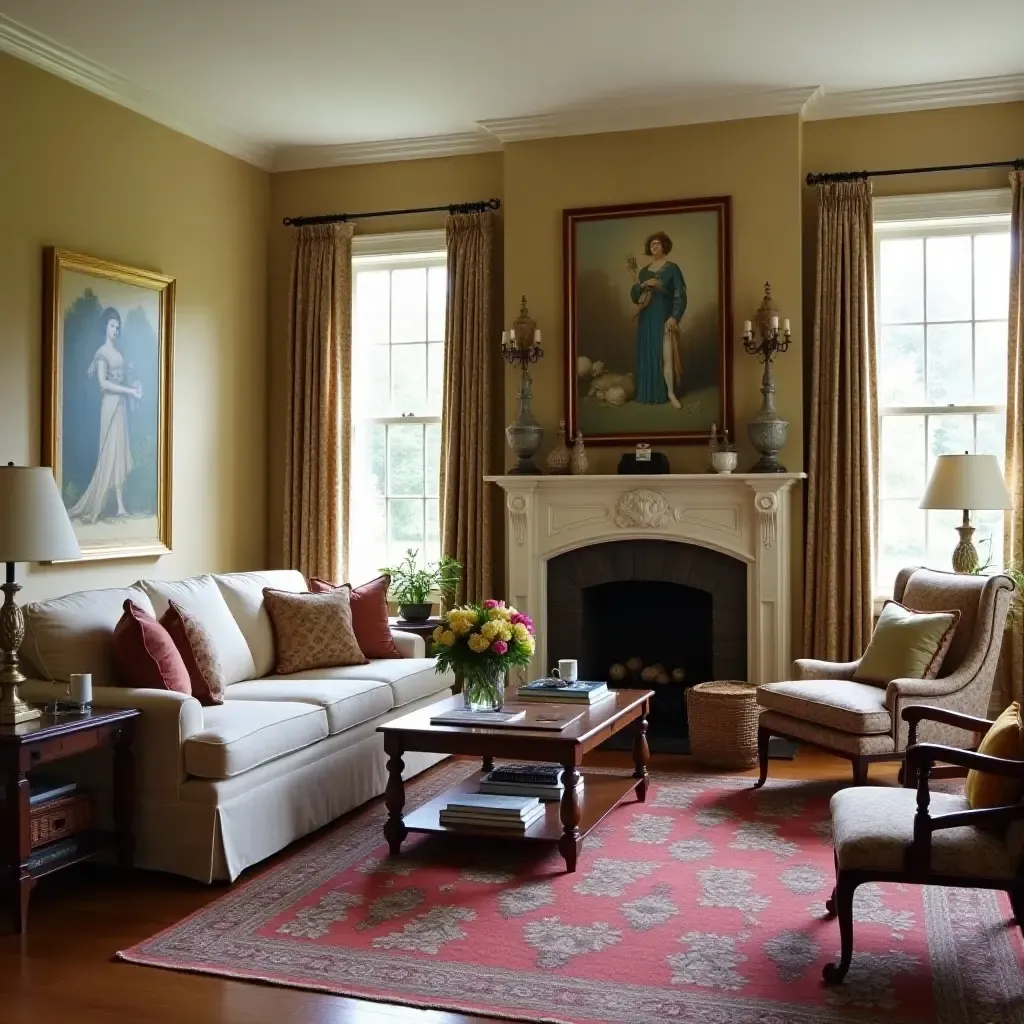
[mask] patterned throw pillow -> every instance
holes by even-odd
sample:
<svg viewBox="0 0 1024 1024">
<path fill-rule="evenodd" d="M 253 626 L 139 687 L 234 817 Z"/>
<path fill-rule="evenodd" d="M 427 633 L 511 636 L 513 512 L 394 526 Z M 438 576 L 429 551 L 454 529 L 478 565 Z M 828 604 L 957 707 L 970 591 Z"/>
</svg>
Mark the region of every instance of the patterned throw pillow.
<svg viewBox="0 0 1024 1024">
<path fill-rule="evenodd" d="M 212 639 L 199 620 L 172 599 L 160 621 L 172 639 L 187 669 L 191 684 L 192 694 L 205 706 L 219 705 L 224 703 L 225 676 Z"/>
<path fill-rule="evenodd" d="M 191 693 L 189 674 L 181 656 L 164 626 L 130 599 L 123 602 L 123 614 L 114 630 L 113 641 L 114 660 L 121 686 L 163 689 L 187 694 Z"/>
<path fill-rule="evenodd" d="M 383 575 L 367 583 L 351 589 L 351 604 L 353 629 L 359 646 L 366 658 L 373 659 L 392 659 L 402 657 L 394 642 L 388 620 L 387 592 L 390 586 L 390 576 Z M 312 577 L 309 582 L 310 591 L 314 593 L 329 593 L 343 586 Z"/>
<path fill-rule="evenodd" d="M 291 674 L 308 669 L 367 664 L 367 659 L 360 648 L 353 629 L 349 586 L 343 586 L 327 593 L 295 593 L 265 588 L 263 592 L 266 606 L 273 626 L 276 644 L 277 674 Z"/>
<path fill-rule="evenodd" d="M 854 676 L 855 681 L 884 687 L 894 679 L 936 679 L 960 618 L 960 611 L 918 611 L 907 607 L 894 600 L 886 600 L 868 645 Z"/>
</svg>

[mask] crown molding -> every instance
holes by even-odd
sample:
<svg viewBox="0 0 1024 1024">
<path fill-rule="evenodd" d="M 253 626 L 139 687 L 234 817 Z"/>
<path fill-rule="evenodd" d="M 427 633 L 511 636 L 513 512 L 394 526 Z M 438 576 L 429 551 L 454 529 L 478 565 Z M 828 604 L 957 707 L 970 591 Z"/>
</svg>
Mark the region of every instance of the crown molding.
<svg viewBox="0 0 1024 1024">
<path fill-rule="evenodd" d="M 115 72 L 5 16 L 0 13 L 0 51 L 8 54 L 196 140 L 266 170 L 270 170 L 272 150 L 242 136 L 223 126 L 194 115 L 142 88 Z"/>
<path fill-rule="evenodd" d="M 1024 74 L 1002 76 L 844 92 L 828 93 L 824 90 L 808 104 L 804 120 L 821 120 L 962 106 L 980 105 L 1024 100 Z"/>
<path fill-rule="evenodd" d="M 276 172 L 303 170 L 337 166 L 435 158 L 497 151 L 501 149 L 501 142 L 483 131 L 446 135 L 317 146 L 281 147 L 275 152 L 272 169 Z"/>
<path fill-rule="evenodd" d="M 801 113 L 819 91 L 819 87 L 807 87 L 754 93 L 737 93 L 700 99 L 681 98 L 670 101 L 619 102 L 536 115 L 477 121 L 478 125 L 504 143 L 546 138 L 638 130 Z"/>
</svg>

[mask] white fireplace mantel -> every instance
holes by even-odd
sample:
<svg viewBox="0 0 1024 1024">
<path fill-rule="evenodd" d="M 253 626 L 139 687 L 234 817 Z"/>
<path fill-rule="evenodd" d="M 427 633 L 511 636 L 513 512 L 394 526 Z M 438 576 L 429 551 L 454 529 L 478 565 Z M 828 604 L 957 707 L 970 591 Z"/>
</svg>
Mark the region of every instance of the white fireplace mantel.
<svg viewBox="0 0 1024 1024">
<path fill-rule="evenodd" d="M 536 623 L 538 643 L 532 671 L 536 675 L 546 672 L 547 564 L 550 558 L 579 547 L 615 540 L 648 539 L 677 541 L 711 548 L 747 563 L 747 595 L 748 679 L 756 684 L 783 679 L 791 673 L 790 549 L 791 489 L 806 473 L 774 474 L 701 474 L 530 476 L 507 475 L 485 477 L 506 491 L 508 600 L 531 615 Z"/>
</svg>

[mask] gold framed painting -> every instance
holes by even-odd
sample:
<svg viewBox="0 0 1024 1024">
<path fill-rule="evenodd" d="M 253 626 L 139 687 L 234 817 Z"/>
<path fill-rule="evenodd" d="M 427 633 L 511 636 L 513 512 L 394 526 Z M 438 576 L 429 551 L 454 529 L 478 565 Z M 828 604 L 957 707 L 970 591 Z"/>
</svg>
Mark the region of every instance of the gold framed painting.
<svg viewBox="0 0 1024 1024">
<path fill-rule="evenodd" d="M 172 385 L 175 282 L 173 278 L 57 248 L 44 251 L 43 463 L 51 466 L 85 560 L 164 555 L 171 551 Z"/>
<path fill-rule="evenodd" d="M 563 210 L 563 231 L 565 285 L 566 409 L 572 438 L 582 432 L 587 444 L 619 444 L 649 441 L 680 443 L 708 441 L 715 428 L 733 428 L 731 312 L 731 202 L 728 196 Z"/>
</svg>

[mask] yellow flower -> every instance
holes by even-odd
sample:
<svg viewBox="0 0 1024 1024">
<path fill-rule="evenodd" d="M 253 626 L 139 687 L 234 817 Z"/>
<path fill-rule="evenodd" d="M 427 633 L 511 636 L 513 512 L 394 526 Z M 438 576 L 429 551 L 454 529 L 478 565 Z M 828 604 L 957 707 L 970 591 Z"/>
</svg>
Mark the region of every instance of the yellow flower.
<svg viewBox="0 0 1024 1024">
<path fill-rule="evenodd" d="M 513 606 L 510 605 L 506 607 L 510 617 L 518 614 L 518 610 Z"/>
<path fill-rule="evenodd" d="M 455 642 L 455 637 L 452 631 L 448 630 L 449 631 L 444 631 L 439 639 L 440 645 L 451 647 Z"/>
<path fill-rule="evenodd" d="M 506 642 L 512 639 L 512 627 L 506 622 L 501 621 L 492 624 L 498 625 L 497 634 L 498 638 Z M 488 623 L 490 626 L 492 623 Z"/>
<path fill-rule="evenodd" d="M 517 643 L 528 645 L 532 638 L 526 626 L 522 623 L 518 623 L 512 627 L 512 634 Z"/>
<path fill-rule="evenodd" d="M 448 621 L 451 628 L 456 635 L 460 636 L 469 632 L 477 620 L 476 613 L 466 609 L 456 609 L 448 614 Z"/>
<path fill-rule="evenodd" d="M 433 630 L 432 637 L 433 641 L 436 643 L 441 641 L 441 638 L 444 631 L 444 627 L 440 625 Z"/>
<path fill-rule="evenodd" d="M 489 641 L 481 634 L 475 634 L 469 637 L 468 644 L 469 648 L 477 653 L 482 653 L 488 649 L 489 645 Z"/>
<path fill-rule="evenodd" d="M 527 641 L 525 644 L 528 653 L 532 655 L 535 651 L 536 647 L 535 638 L 532 636 L 528 635 Z"/>
<path fill-rule="evenodd" d="M 509 620 L 512 613 L 508 608 L 502 607 L 497 607 L 489 610 L 488 616 L 492 620 Z"/>
<path fill-rule="evenodd" d="M 489 642 L 493 641 L 500 633 L 500 623 L 496 621 L 488 621 L 482 626 L 480 635 L 484 637 Z"/>
</svg>

